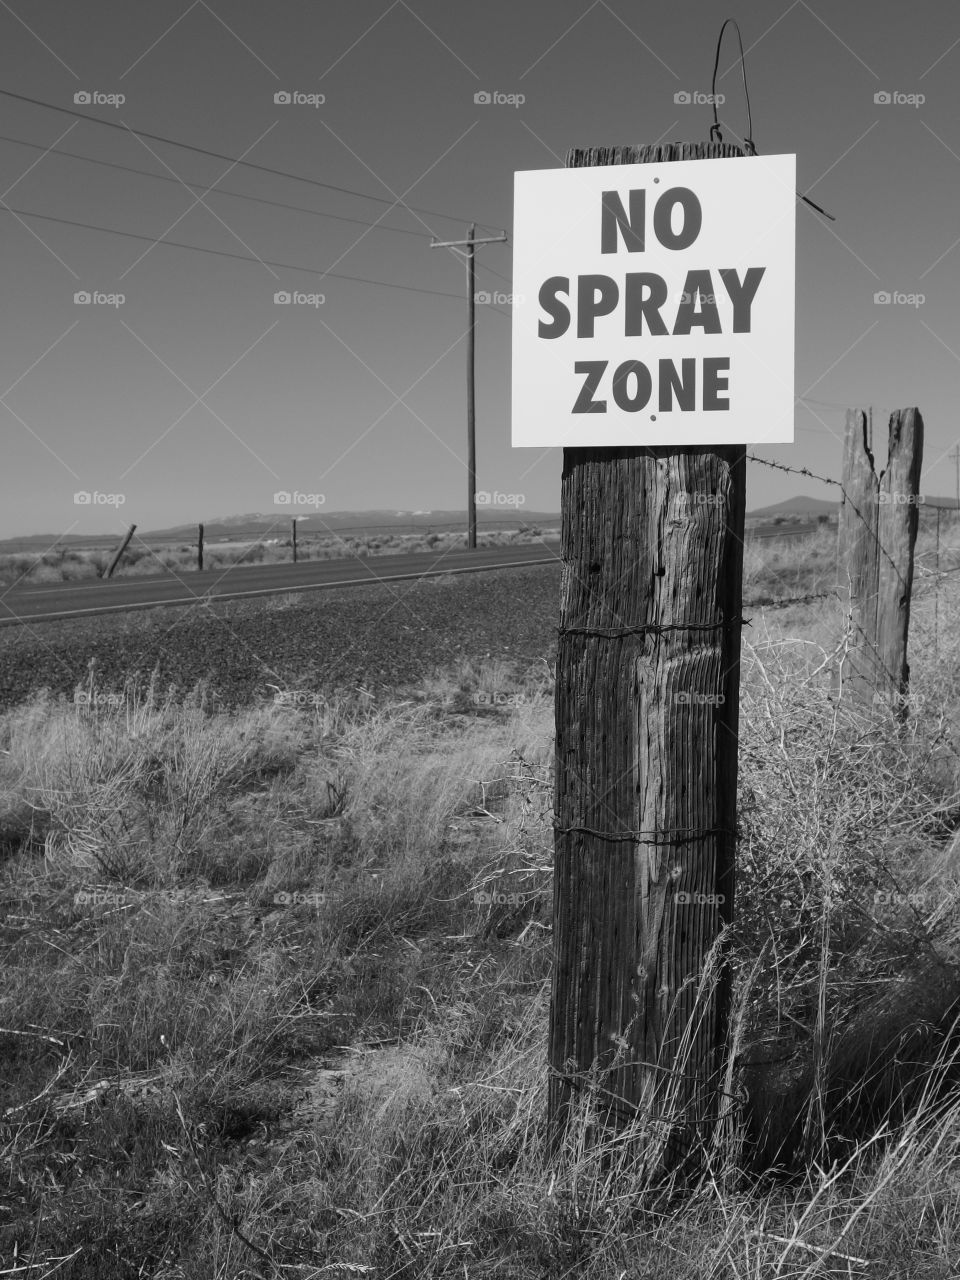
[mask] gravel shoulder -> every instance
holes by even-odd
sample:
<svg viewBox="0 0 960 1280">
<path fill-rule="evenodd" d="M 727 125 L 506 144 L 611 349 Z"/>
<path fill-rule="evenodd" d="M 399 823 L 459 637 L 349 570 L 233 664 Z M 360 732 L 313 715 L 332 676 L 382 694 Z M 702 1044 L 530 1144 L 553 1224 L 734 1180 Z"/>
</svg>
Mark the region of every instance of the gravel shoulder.
<svg viewBox="0 0 960 1280">
<path fill-rule="evenodd" d="M 275 689 L 317 691 L 362 682 L 367 688 L 392 688 L 414 682 L 459 660 L 496 657 L 522 665 L 544 658 L 553 662 L 559 616 L 560 564 L 320 591 L 201 606 L 156 609 L 0 629 L 0 711 L 16 705 L 42 687 L 71 698 L 77 685 L 86 682 L 92 662 L 100 691 L 119 691 L 128 677 L 159 672 L 159 688 L 188 692 L 202 679 L 225 708 L 273 697 Z"/>
</svg>

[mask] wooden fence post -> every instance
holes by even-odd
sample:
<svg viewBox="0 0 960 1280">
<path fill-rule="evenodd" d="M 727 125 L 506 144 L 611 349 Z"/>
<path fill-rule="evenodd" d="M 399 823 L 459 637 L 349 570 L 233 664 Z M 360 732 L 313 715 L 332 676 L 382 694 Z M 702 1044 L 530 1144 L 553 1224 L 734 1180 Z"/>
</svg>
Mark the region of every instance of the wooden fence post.
<svg viewBox="0 0 960 1280">
<path fill-rule="evenodd" d="M 941 527 L 941 508 L 938 503 L 936 510 L 935 555 L 935 583 L 934 606 L 934 643 L 935 655 L 939 658 L 939 606 L 940 584 L 940 549 Z"/>
<path fill-rule="evenodd" d="M 729 971 L 713 949 L 723 925 L 733 918 L 743 545 L 745 505 L 745 448 L 731 447 L 565 448 L 562 483 L 562 582 L 556 694 L 554 965 L 549 1037 L 548 1146 L 556 1153 L 575 1101 L 588 1090 L 602 1125 L 620 1126 L 640 1114 L 651 1121 L 648 1153 L 659 1167 L 675 1167 L 693 1152 L 715 1115 L 729 998 Z M 740 156 L 741 149 L 724 143 L 678 143 L 571 151 L 567 167 Z"/>
<path fill-rule="evenodd" d="M 198 571 L 202 571 L 204 566 L 204 525 L 200 522 L 198 534 L 198 550 L 197 565 Z"/>
<path fill-rule="evenodd" d="M 846 656 L 834 679 L 835 689 L 859 703 L 881 703 L 901 708 L 908 689 L 907 646 L 915 545 L 918 527 L 919 482 L 923 447 L 923 421 L 918 408 L 896 410 L 889 419 L 886 467 L 878 473 L 875 466 L 872 412 L 855 408 L 847 413 L 842 480 L 844 491 L 839 524 L 838 589 L 848 611 L 850 636 Z"/>
<path fill-rule="evenodd" d="M 107 569 L 105 577 L 109 579 L 112 575 L 129 543 L 131 540 L 137 526 L 132 523 L 128 531 L 114 555 Z"/>
<path fill-rule="evenodd" d="M 295 565 L 298 561 L 297 530 L 297 521 L 295 516 L 292 520 L 292 558 Z"/>
</svg>

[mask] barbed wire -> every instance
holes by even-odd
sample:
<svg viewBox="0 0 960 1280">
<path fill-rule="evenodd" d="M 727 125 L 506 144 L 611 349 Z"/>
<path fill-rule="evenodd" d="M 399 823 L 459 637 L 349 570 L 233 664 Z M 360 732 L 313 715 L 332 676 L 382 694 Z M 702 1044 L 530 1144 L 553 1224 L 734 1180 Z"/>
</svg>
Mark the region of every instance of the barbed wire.
<svg viewBox="0 0 960 1280">
<path fill-rule="evenodd" d="M 841 482 L 831 478 L 821 476 L 805 468 L 796 468 L 759 457 L 753 454 L 746 454 L 748 460 L 773 468 L 794 474 L 803 475 L 829 485 L 833 485 L 844 490 Z"/>
<path fill-rule="evenodd" d="M 842 482 L 835 479 L 822 476 L 812 472 L 807 468 L 794 468 L 759 457 L 748 453 L 747 458 L 760 464 L 790 473 L 802 475 L 815 479 L 820 482 L 840 488 L 844 503 L 849 504 L 850 508 L 868 531 L 875 542 L 878 549 L 887 560 L 905 589 L 908 585 L 898 565 L 880 541 L 875 531 L 848 494 Z"/>
<path fill-rule="evenodd" d="M 843 482 L 834 478 L 820 475 L 805 467 L 797 468 L 762 458 L 752 453 L 746 455 L 749 460 L 768 467 L 814 479 L 822 483 L 840 488 L 845 498 L 849 501 Z M 941 505 L 939 501 L 935 503 L 917 502 L 917 507 L 921 514 L 924 510 L 959 513 L 960 509 L 953 500 L 943 499 L 944 504 L 954 503 L 951 505 Z"/>
<path fill-rule="evenodd" d="M 743 599 L 742 608 L 758 608 L 773 609 L 795 605 L 807 604 L 825 600 L 834 600 L 841 602 L 838 592 L 835 590 L 815 592 L 788 597 L 761 596 L 754 599 Z M 960 564 L 941 570 L 930 570 L 920 580 L 915 579 L 912 599 L 925 594 L 931 589 L 935 589 L 941 579 L 960 572 Z M 935 554 L 931 551 L 916 554 Z"/>
<path fill-rule="evenodd" d="M 778 608 L 798 604 L 808 604 L 817 601 L 836 598 L 836 592 L 821 592 L 784 598 L 761 598 L 754 600 L 744 600 L 742 608 Z"/>
</svg>

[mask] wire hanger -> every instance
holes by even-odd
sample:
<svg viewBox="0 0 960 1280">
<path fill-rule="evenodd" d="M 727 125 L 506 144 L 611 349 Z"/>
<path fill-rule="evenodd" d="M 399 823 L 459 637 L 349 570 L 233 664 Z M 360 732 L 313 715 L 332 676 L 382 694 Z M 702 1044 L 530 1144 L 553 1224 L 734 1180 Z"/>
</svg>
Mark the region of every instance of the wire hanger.
<svg viewBox="0 0 960 1280">
<path fill-rule="evenodd" d="M 740 52 L 740 61 L 747 114 L 747 133 L 743 140 L 744 147 L 748 155 L 757 156 L 758 152 L 752 137 L 752 114 L 745 70 L 745 58 L 739 26 L 735 19 L 728 18 L 723 21 L 719 34 L 712 79 L 711 98 L 714 120 L 710 130 L 710 141 L 722 142 L 722 133 L 718 117 L 716 85 L 722 41 L 726 26 L 731 23 L 736 31 Z M 797 196 L 820 214 L 832 221 L 837 219 L 806 196 L 797 191 Z"/>
</svg>

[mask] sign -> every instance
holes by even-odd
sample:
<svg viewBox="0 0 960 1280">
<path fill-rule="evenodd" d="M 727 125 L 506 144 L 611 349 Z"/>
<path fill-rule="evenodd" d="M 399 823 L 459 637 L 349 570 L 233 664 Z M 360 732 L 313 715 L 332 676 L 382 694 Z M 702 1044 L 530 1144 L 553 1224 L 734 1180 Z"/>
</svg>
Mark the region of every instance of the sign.
<svg viewBox="0 0 960 1280">
<path fill-rule="evenodd" d="M 513 307 L 512 440 L 513 446 L 711 445 L 794 441 L 795 155 L 781 155 L 517 172 L 515 176 Z"/>
</svg>

